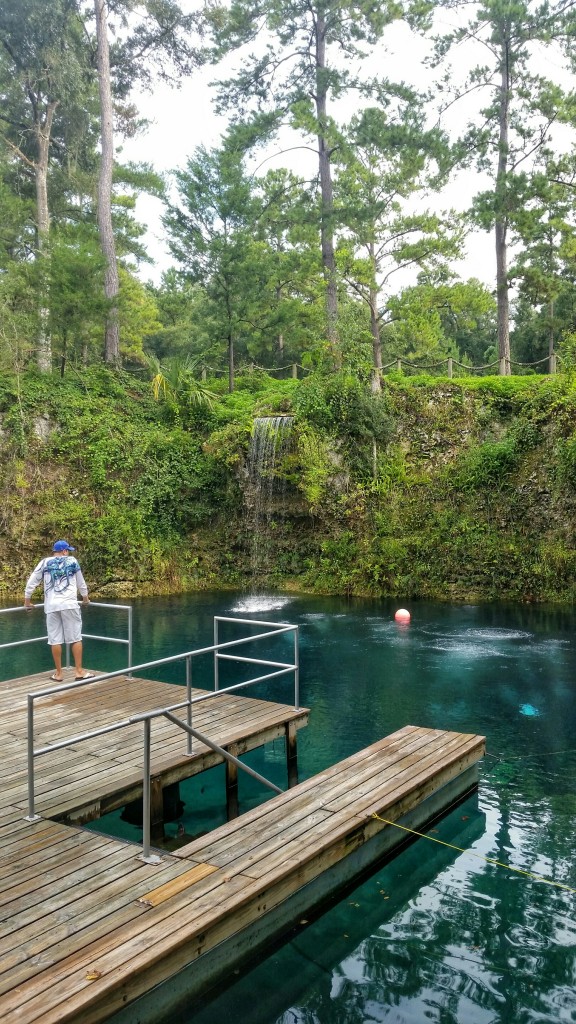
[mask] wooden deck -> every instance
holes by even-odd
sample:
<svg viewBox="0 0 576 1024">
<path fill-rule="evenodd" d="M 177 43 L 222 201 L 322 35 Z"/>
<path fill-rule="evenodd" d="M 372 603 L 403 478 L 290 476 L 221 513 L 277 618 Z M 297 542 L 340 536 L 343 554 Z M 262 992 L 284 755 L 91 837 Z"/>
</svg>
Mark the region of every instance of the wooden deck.
<svg viewBox="0 0 576 1024">
<path fill-rule="evenodd" d="M 153 865 L 141 861 L 139 847 L 49 819 L 54 813 L 63 818 L 88 807 L 88 800 L 111 802 L 117 794 L 137 792 L 141 753 L 139 736 L 127 745 L 119 733 L 105 738 L 114 744 L 104 753 L 102 737 L 90 751 L 66 748 L 40 759 L 52 766 L 38 770 L 42 821 L 26 822 L 23 693 L 38 687 L 38 676 L 2 686 L 0 718 L 9 736 L 4 753 L 4 786 L 0 800 L 0 1014 L 2 1024 L 96 1024 L 117 1015 L 118 1022 L 152 1021 L 160 1008 L 181 992 L 198 994 L 246 955 L 268 942 L 364 867 L 405 839 L 405 834 L 373 816 L 419 828 L 476 785 L 476 765 L 485 750 L 483 737 L 408 726 L 186 846 Z M 66 693 L 44 708 L 45 721 L 38 723 L 42 739 L 70 734 L 123 708 L 121 687 L 107 696 L 96 686 L 76 693 L 76 707 Z M 227 726 L 237 742 L 253 743 L 248 706 L 264 716 L 259 701 L 235 697 Z M 181 742 L 167 754 L 159 725 L 152 767 L 156 772 L 158 755 L 167 774 L 181 771 Z M 208 733 L 213 738 L 219 712 L 207 710 L 213 716 Z M 169 994 L 152 988 L 170 978 Z M 267 723 L 266 729 L 285 729 L 280 721 Z M 214 757 L 199 749 L 197 757 Z"/>
<path fill-rule="evenodd" d="M 76 824 L 93 820 L 142 796 L 143 724 L 136 724 L 44 755 L 36 759 L 36 814 Z M 181 701 L 185 695 L 182 686 L 122 676 L 38 700 L 35 707 L 35 744 L 37 749 L 138 714 Z M 238 756 L 287 734 L 291 737 L 308 722 L 308 709 L 295 710 L 287 705 L 225 693 L 195 707 L 192 726 L 218 744 Z M 55 687 L 43 673 L 0 683 L 0 720 L 4 737 L 2 803 L 26 808 L 26 693 Z M 191 756 L 186 753 L 186 737 L 183 731 L 162 718 L 155 719 L 152 729 L 152 763 L 154 776 L 164 788 L 223 762 L 222 757 L 195 739 Z M 184 720 L 185 711 L 174 712 Z M 193 690 L 195 696 L 206 691 Z"/>
</svg>

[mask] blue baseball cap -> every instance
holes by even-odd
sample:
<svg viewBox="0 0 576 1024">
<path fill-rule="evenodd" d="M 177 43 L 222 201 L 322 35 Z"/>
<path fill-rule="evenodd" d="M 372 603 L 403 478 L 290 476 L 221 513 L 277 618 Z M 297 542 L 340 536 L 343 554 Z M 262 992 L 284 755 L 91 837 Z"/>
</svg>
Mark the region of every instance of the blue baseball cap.
<svg viewBox="0 0 576 1024">
<path fill-rule="evenodd" d="M 53 552 L 60 552 L 66 550 L 75 551 L 75 548 L 70 545 L 68 541 L 64 540 L 59 540 L 54 543 L 53 548 Z"/>
</svg>

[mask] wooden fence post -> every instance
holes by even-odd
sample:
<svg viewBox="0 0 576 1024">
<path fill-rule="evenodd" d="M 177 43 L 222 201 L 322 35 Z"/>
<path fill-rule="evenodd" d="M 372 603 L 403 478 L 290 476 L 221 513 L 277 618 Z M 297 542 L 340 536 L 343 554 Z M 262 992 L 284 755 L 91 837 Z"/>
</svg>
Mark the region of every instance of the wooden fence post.
<svg viewBox="0 0 576 1024">
<path fill-rule="evenodd" d="M 452 357 L 448 357 L 447 362 L 447 374 L 448 378 L 452 378 L 453 376 L 453 361 Z"/>
<path fill-rule="evenodd" d="M 239 816 L 238 770 L 237 765 L 226 759 L 225 774 L 226 802 L 227 820 L 230 821 Z M 227 748 L 228 752 L 238 758 L 238 743 L 230 743 Z"/>
</svg>

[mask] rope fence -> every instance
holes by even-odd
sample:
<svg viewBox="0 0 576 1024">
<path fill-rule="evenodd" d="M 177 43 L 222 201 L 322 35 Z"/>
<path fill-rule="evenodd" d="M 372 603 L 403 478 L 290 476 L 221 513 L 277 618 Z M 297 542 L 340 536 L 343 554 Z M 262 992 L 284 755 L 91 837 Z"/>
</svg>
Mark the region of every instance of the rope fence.
<svg viewBox="0 0 576 1024">
<path fill-rule="evenodd" d="M 547 374 L 555 374 L 558 370 L 558 364 L 562 360 L 555 352 L 534 362 L 523 362 L 511 359 L 498 359 L 482 365 L 470 365 L 459 361 L 452 357 L 447 357 L 432 363 L 416 363 L 404 357 L 397 357 L 380 368 L 381 377 L 389 371 L 400 373 L 425 373 L 452 378 L 456 375 L 490 374 L 509 375 L 516 368 L 520 370 L 533 368 L 547 364 Z M 276 367 L 267 367 L 254 363 L 235 368 L 235 376 L 241 376 L 261 372 L 271 375 L 280 375 L 280 379 L 301 379 L 314 370 L 297 363 L 291 363 Z M 201 370 L 203 382 L 210 376 L 228 376 L 229 369 L 214 367 L 204 364 Z"/>
<path fill-rule="evenodd" d="M 303 376 L 314 371 L 297 363 L 292 363 L 277 367 L 265 367 L 255 363 L 249 364 L 235 368 L 235 375 L 240 376 L 254 373 L 255 372 L 263 372 L 269 375 L 282 374 L 284 379 L 290 378 L 299 379 Z M 206 380 L 209 375 L 218 376 L 228 376 L 229 371 L 228 367 L 224 368 L 217 368 L 204 364 L 202 367 L 202 380 Z"/>
<path fill-rule="evenodd" d="M 530 369 L 547 363 L 549 374 L 557 373 L 559 356 L 554 353 L 533 362 L 523 362 L 516 360 L 501 358 L 485 364 L 475 366 L 463 363 L 451 357 L 446 357 L 438 362 L 422 364 L 414 363 L 403 357 L 398 357 L 381 368 L 381 373 L 385 376 L 385 371 L 394 368 L 396 372 L 404 373 L 406 369 L 429 373 L 439 368 L 445 368 L 445 375 L 449 378 L 453 378 L 455 369 L 461 370 L 463 375 L 469 375 L 494 371 L 502 375 L 511 373 L 513 367 Z"/>
</svg>

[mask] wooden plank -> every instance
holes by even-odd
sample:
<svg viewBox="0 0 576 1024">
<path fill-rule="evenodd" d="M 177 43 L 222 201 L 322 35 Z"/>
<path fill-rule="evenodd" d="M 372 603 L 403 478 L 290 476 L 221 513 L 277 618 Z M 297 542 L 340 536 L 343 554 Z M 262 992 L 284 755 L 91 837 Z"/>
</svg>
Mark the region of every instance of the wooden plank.
<svg viewBox="0 0 576 1024">
<path fill-rule="evenodd" d="M 71 903 L 82 890 L 82 882 L 95 887 L 101 884 L 103 878 L 115 877 L 118 867 L 127 864 L 131 867 L 135 854 L 135 849 L 129 847 L 121 848 L 110 845 L 108 849 L 85 852 L 81 862 L 81 867 L 63 877 L 39 886 L 33 886 L 22 895 L 7 902 L 3 907 L 0 935 L 4 935 L 18 927 L 23 920 L 52 913 L 56 908 Z"/>
<path fill-rule="evenodd" d="M 15 863 L 10 860 L 5 864 L 0 879 L 0 905 L 6 902 L 8 895 L 18 886 L 25 886 L 29 878 L 38 882 L 38 865 L 41 861 L 43 872 L 47 873 L 61 865 L 73 861 L 77 861 L 83 852 L 82 847 L 89 842 L 90 835 L 86 834 L 77 839 L 68 837 L 58 844 L 51 847 L 47 855 L 39 857 L 37 850 L 31 855 L 28 846 L 16 851 L 17 859 Z"/>
<path fill-rule="evenodd" d="M 81 943 L 82 939 L 74 939 L 79 933 L 89 931 L 92 939 L 119 926 L 135 916 L 133 906 L 141 892 L 143 885 L 150 883 L 152 873 L 156 882 L 172 878 L 178 870 L 186 870 L 185 866 L 171 861 L 164 861 L 161 866 L 144 864 L 134 865 L 129 874 L 119 875 L 99 888 L 85 890 L 74 902 L 65 905 L 65 913 L 61 914 L 58 909 L 42 917 L 36 917 L 17 931 L 0 938 L 0 974 L 38 954 L 54 947 L 54 959 L 63 958 Z M 6 984 L 2 982 L 5 991 L 17 983 L 13 974 Z M 73 943 L 68 949 L 68 940 Z"/>
<path fill-rule="evenodd" d="M 193 885 L 218 869 L 215 865 L 205 864 L 201 864 L 179 875 L 166 884 L 151 891 L 138 899 L 138 903 L 148 907 L 156 906 Z"/>
</svg>

